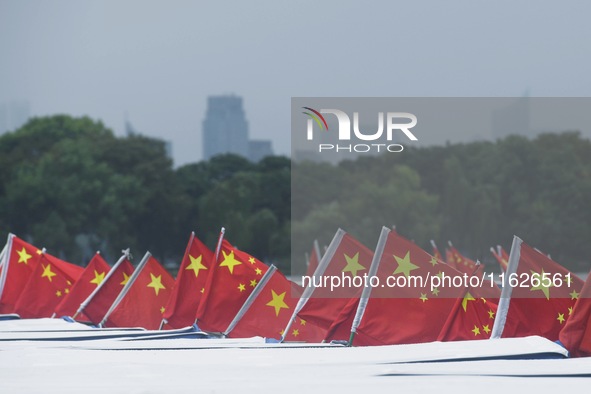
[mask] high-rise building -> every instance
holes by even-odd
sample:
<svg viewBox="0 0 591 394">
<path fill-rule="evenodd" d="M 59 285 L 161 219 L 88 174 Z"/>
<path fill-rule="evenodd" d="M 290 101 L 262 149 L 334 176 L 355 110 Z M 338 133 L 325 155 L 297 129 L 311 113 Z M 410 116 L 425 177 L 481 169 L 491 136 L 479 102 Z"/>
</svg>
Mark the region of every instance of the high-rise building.
<svg viewBox="0 0 591 394">
<path fill-rule="evenodd" d="M 217 154 L 231 153 L 243 156 L 251 161 L 256 162 L 265 157 L 273 154 L 271 140 L 250 140 L 248 126 L 243 107 L 243 101 L 241 97 L 233 95 L 223 95 L 221 96 L 212 96 L 208 97 L 206 116 L 203 122 L 203 157 L 206 161 Z"/>
<path fill-rule="evenodd" d="M 242 102 L 242 98 L 234 95 L 226 95 L 224 96 L 212 96 L 208 97 L 206 117 L 203 123 L 203 156 L 206 160 L 217 154 L 228 153 L 234 153 L 248 158 L 249 152 L 248 124 L 245 117 Z"/>
</svg>

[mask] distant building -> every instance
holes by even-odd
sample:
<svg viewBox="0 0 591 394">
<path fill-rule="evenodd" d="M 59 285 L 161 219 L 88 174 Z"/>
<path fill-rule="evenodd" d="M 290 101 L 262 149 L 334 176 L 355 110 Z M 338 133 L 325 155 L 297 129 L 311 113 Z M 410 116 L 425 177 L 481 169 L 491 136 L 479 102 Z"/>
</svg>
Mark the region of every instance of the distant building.
<svg viewBox="0 0 591 394">
<path fill-rule="evenodd" d="M 272 144 L 270 140 L 249 140 L 249 159 L 253 162 L 257 162 L 267 156 L 273 155 Z"/>
<path fill-rule="evenodd" d="M 8 131 L 13 131 L 24 125 L 30 119 L 30 105 L 28 101 L 24 100 L 14 101 L 0 104 L 0 135 Z"/>
<path fill-rule="evenodd" d="M 250 160 L 255 162 L 266 156 L 273 154 L 272 148 L 270 140 L 250 140 L 248 126 L 243 107 L 243 101 L 241 97 L 233 95 L 223 95 L 221 96 L 212 96 L 208 97 L 206 114 L 203 124 L 203 159 L 208 160 L 214 156 L 219 154 L 230 153 L 240 155 Z"/>
</svg>

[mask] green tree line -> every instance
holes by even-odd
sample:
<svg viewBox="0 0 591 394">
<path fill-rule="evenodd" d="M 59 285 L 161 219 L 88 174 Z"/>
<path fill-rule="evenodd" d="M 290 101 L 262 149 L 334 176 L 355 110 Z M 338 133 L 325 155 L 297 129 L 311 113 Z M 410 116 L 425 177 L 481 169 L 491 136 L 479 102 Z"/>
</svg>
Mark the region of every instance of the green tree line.
<svg viewBox="0 0 591 394">
<path fill-rule="evenodd" d="M 400 233 L 429 251 L 429 239 L 435 239 L 443 250 L 448 239 L 469 257 L 491 263 L 489 247 L 499 243 L 508 249 L 514 233 L 571 269 L 584 270 L 589 268 L 591 229 L 591 142 L 576 132 L 540 135 L 534 139 L 512 136 L 496 141 L 405 149 L 402 153 L 365 157 L 335 165 L 311 162 L 292 163 L 287 157 L 270 156 L 255 164 L 237 155 L 220 155 L 211 159 L 174 168 L 161 140 L 136 135 L 119 137 L 101 123 L 90 119 L 58 115 L 33 119 L 18 130 L 0 136 L 0 231 L 4 234 L 11 232 L 69 261 L 84 264 L 99 249 L 112 261 L 128 246 L 138 255 L 149 249 L 161 261 L 180 263 L 191 230 L 213 249 L 220 227 L 225 226 L 227 238 L 238 247 L 289 272 L 289 263 L 303 262 L 315 239 L 327 245 L 338 227 L 345 229 L 373 249 L 381 226 L 395 226 Z"/>
<path fill-rule="evenodd" d="M 509 250 L 514 235 L 518 235 L 527 243 L 551 255 L 553 259 L 572 269 L 588 271 L 591 258 L 591 142 L 576 132 L 542 134 L 531 140 L 521 136 L 512 136 L 493 142 L 477 142 L 418 148 L 407 148 L 401 153 L 359 158 L 353 161 L 342 161 L 337 166 L 308 162 L 294 164 L 292 174 L 294 260 L 310 249 L 313 234 L 325 244 L 329 243 L 335 227 L 339 226 L 353 234 L 370 248 L 375 247 L 381 226 L 395 226 L 398 232 L 430 251 L 429 240 L 436 240 L 442 252 L 449 239 L 466 255 L 486 263 L 494 261 L 488 248 L 500 244 Z"/>
</svg>

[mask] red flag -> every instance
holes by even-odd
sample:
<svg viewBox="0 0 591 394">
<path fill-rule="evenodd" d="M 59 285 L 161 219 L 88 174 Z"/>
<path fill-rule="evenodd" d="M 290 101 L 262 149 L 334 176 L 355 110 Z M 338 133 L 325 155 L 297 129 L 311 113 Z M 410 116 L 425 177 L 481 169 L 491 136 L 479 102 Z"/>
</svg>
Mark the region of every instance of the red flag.
<svg viewBox="0 0 591 394">
<path fill-rule="evenodd" d="M 6 276 L 4 288 L 0 296 L 0 314 L 15 312 L 15 305 L 21 293 L 38 263 L 42 251 L 10 233 L 8 244 L 9 246 L 6 251 L 7 255 L 6 261 L 8 269 L 2 268 L 2 276 Z"/>
<path fill-rule="evenodd" d="M 55 312 L 57 316 L 74 316 L 80 306 L 98 285 L 104 280 L 105 276 L 110 269 L 109 265 L 105 261 L 97 251 L 77 281 L 72 287 L 70 291 L 61 301 L 56 307 Z M 90 321 L 84 314 L 77 316 L 77 320 L 82 321 Z"/>
<path fill-rule="evenodd" d="M 107 319 L 105 326 L 110 327 L 142 327 L 148 329 L 158 329 L 162 320 L 162 316 L 174 285 L 174 279 L 161 265 L 154 257 L 150 256 L 133 283 L 129 287 L 125 295 Z"/>
<path fill-rule="evenodd" d="M 470 275 L 476 272 L 476 270 L 478 267 L 475 261 L 464 256 L 452 245 L 450 245 L 449 251 L 454 264 L 452 266 L 462 273 L 466 273 Z"/>
<path fill-rule="evenodd" d="M 259 281 L 269 267 L 252 256 L 233 247 L 228 241 L 224 239 L 221 246 L 221 252 L 217 262 L 209 273 L 207 280 L 203 297 L 199 304 L 196 316 L 199 327 L 203 330 L 213 332 L 224 332 Z"/>
<path fill-rule="evenodd" d="M 119 265 L 114 266 L 100 286 L 97 292 L 84 309 L 83 312 L 90 320 L 93 324 L 99 324 L 127 282 L 134 270 L 132 265 L 127 258 L 124 258 Z"/>
<path fill-rule="evenodd" d="M 568 308 L 569 317 L 559 335 L 560 342 L 568 349 L 571 356 L 576 357 L 587 357 L 591 356 L 591 274 L 589 274 L 580 294 L 576 292 L 571 293 L 571 298 L 576 300 L 574 308 Z"/>
<path fill-rule="evenodd" d="M 576 301 L 575 296 L 579 294 L 583 286 L 583 281 L 566 269 L 542 253 L 522 242 L 519 262 L 516 273 L 512 280 L 517 284 L 513 287 L 507 320 L 515 322 L 515 327 L 503 330 L 503 337 L 539 335 L 553 341 L 557 340 L 561 329 L 563 328 Z M 554 279 L 560 279 L 560 283 Z"/>
<path fill-rule="evenodd" d="M 435 341 L 457 298 L 462 296 L 464 288 L 458 288 L 454 286 L 438 286 L 426 278 L 439 277 L 452 277 L 460 276 L 459 272 L 442 263 L 410 241 L 391 231 L 386 241 L 377 274 L 381 284 L 395 283 L 396 286 L 377 287 L 373 289 L 355 338 L 355 345 L 369 345 L 415 343 Z M 327 336 L 327 340 L 336 339 L 345 340 L 349 339 L 351 324 L 357 308 L 358 300 L 351 300 L 331 327 Z M 423 282 L 412 279 L 416 277 L 425 278 Z"/>
<path fill-rule="evenodd" d="M 42 253 L 38 263 L 29 280 L 20 295 L 15 306 L 15 311 L 23 318 L 32 318 L 51 317 L 56 307 L 59 303 L 69 292 L 72 286 L 82 272 L 84 268 L 63 261 L 46 253 Z"/>
<path fill-rule="evenodd" d="M 214 259 L 214 254 L 192 233 L 176 278 L 176 282 L 165 310 L 163 317 L 171 327 L 180 328 L 192 325 L 194 322 L 199 303 L 205 291 L 205 287 L 208 271 Z"/>
<path fill-rule="evenodd" d="M 465 340 L 486 339 L 490 338 L 497 310 L 497 304 L 491 300 L 480 296 L 478 288 L 469 288 L 465 290 L 464 296 L 457 299 L 453 308 L 438 337 L 437 341 L 454 341 Z"/>
<path fill-rule="evenodd" d="M 289 280 L 276 270 L 247 311 L 229 335 L 231 337 L 247 337 L 260 336 L 277 339 L 281 337 L 302 292 L 302 288 Z M 289 340 L 312 342 L 319 342 L 323 339 L 325 331 L 299 318 L 292 326 L 288 334 Z"/>
<path fill-rule="evenodd" d="M 363 275 L 367 274 L 374 254 L 366 247 L 349 234 L 345 233 L 342 238 L 319 280 L 320 283 L 306 283 L 306 279 L 302 284 L 306 286 L 314 284 L 315 289 L 311 296 L 298 314 L 298 318 L 303 319 L 324 329 L 328 329 L 344 307 L 348 304 L 350 299 L 359 297 L 363 287 L 338 286 L 331 290 L 331 278 L 340 278 L 345 282 L 356 278 L 361 279 Z"/>
</svg>

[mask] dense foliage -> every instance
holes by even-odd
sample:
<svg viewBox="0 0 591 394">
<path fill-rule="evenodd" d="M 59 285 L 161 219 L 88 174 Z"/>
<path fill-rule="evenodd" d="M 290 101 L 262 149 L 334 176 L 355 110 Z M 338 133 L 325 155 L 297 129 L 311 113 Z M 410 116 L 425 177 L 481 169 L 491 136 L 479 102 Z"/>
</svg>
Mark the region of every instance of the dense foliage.
<svg viewBox="0 0 591 394">
<path fill-rule="evenodd" d="M 396 225 L 399 232 L 426 248 L 430 239 L 435 239 L 442 247 L 449 239 L 469 257 L 490 261 L 489 247 L 500 243 L 508 248 L 514 233 L 562 263 L 576 270 L 589 266 L 591 231 L 591 142 L 574 132 L 541 135 L 532 140 L 515 136 L 497 141 L 408 149 L 401 153 L 367 157 L 334 165 L 308 162 L 292 163 L 286 157 L 268 157 L 256 164 L 236 155 L 223 155 L 175 169 L 162 141 L 141 136 L 117 137 L 101 123 L 88 119 L 60 115 L 33 119 L 20 129 L 0 136 L 0 232 L 12 232 L 71 261 L 83 263 L 99 248 L 112 261 L 122 248 L 130 247 L 137 255 L 149 250 L 162 261 L 179 263 L 191 230 L 213 249 L 221 225 L 226 227 L 228 239 L 237 246 L 266 261 L 288 269 L 291 249 L 295 258 L 302 259 L 316 237 L 326 245 L 338 227 L 342 227 L 373 249 L 382 225 Z"/>
</svg>

